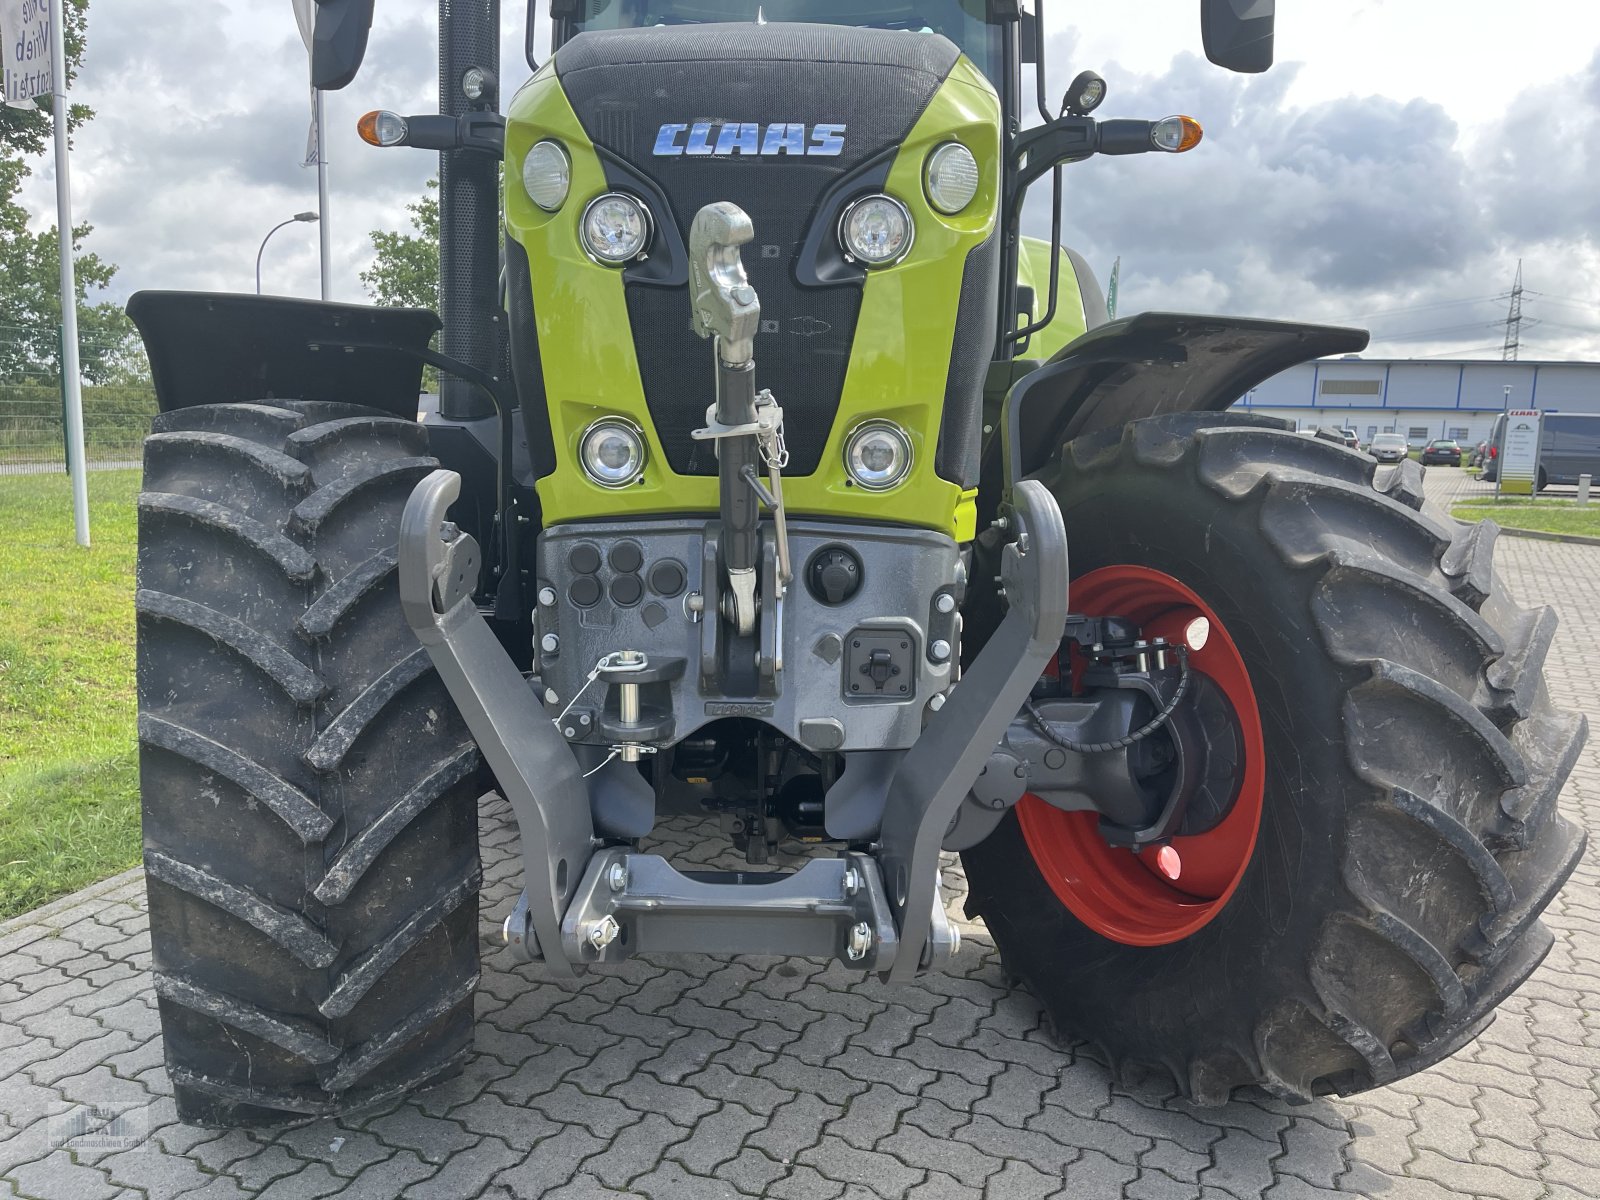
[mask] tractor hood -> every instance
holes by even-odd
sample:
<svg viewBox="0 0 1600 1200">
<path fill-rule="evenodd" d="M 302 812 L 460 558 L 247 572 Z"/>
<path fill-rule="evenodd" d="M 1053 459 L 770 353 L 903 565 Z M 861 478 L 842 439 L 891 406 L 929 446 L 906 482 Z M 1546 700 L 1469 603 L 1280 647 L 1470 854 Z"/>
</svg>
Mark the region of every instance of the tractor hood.
<svg viewBox="0 0 1600 1200">
<path fill-rule="evenodd" d="M 866 271 L 844 260 L 833 235 L 845 204 L 859 193 L 883 189 L 892 159 L 959 58 L 956 46 L 940 35 L 792 23 L 701 25 L 580 33 L 557 52 L 553 66 L 574 111 L 601 156 L 609 186 L 629 193 L 651 192 L 660 238 L 652 261 L 624 270 L 627 304 L 646 400 L 672 470 L 690 476 L 716 473 L 712 444 L 690 440 L 714 387 L 711 355 L 689 328 L 687 290 L 677 262 L 696 211 L 709 202 L 731 200 L 751 215 L 756 235 L 744 262 L 763 305 L 757 357 L 759 385 L 771 389 L 791 414 L 788 442 L 796 475 L 816 471 L 838 408 L 860 311 Z"/>
</svg>

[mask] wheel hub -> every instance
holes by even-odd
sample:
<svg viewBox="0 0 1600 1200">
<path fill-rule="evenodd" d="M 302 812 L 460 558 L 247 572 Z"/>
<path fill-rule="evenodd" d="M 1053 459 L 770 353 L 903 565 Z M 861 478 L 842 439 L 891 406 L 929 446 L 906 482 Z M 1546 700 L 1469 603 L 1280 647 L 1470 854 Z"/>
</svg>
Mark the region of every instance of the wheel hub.
<svg viewBox="0 0 1600 1200">
<path fill-rule="evenodd" d="M 1236 645 L 1216 613 L 1192 590 L 1172 577 L 1145 567 L 1116 566 L 1099 569 L 1072 584 L 1073 609 L 1091 614 L 1118 614 L 1138 623 L 1144 635 L 1190 646 L 1193 698 L 1186 703 L 1186 735 L 1200 738 L 1203 767 L 1190 788 L 1180 831 L 1168 843 L 1135 853 L 1107 842 L 1098 814 L 1060 811 L 1033 794 L 1025 795 L 1017 809 L 1023 835 L 1037 866 L 1057 896 L 1082 921 L 1104 937 L 1125 944 L 1152 946 L 1178 941 L 1202 928 L 1226 906 L 1249 865 L 1259 829 L 1265 778 L 1260 717 L 1249 675 Z"/>
</svg>

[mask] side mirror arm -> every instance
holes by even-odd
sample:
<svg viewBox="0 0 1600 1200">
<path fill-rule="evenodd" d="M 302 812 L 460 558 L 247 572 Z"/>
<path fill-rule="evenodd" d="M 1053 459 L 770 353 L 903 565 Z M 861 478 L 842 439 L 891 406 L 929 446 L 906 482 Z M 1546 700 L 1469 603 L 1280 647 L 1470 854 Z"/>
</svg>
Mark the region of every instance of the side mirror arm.
<svg viewBox="0 0 1600 1200">
<path fill-rule="evenodd" d="M 1011 152 L 1014 169 L 1009 207 L 1014 217 L 1020 210 L 1022 200 L 1029 186 L 1055 167 L 1083 160 L 1095 154 L 1099 148 L 1098 122 L 1092 118 L 1065 116 L 1022 132 L 1012 141 Z"/>
<path fill-rule="evenodd" d="M 429 114 L 405 117 L 405 137 L 392 144 L 436 151 L 463 151 L 487 154 L 498 160 L 504 156 L 505 118 L 497 112 L 476 110 L 464 113 L 457 117 L 440 114 Z"/>
</svg>

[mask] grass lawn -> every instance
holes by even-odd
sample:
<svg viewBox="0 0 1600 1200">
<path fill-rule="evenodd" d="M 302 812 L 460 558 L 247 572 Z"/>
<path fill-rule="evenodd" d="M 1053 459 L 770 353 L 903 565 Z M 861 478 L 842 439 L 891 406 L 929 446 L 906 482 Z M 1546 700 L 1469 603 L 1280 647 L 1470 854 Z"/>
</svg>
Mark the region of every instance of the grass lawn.
<svg viewBox="0 0 1600 1200">
<path fill-rule="evenodd" d="M 1503 499 L 1499 501 L 1485 498 L 1459 502 L 1452 507 L 1452 515 L 1460 520 L 1475 521 L 1489 518 L 1504 526 L 1544 532 L 1600 537 L 1600 504 L 1593 503 L 1580 510 L 1573 501 L 1554 499 Z"/>
<path fill-rule="evenodd" d="M 61 474 L 0 477 L 0 682 L 0 918 L 15 915 L 99 879 L 139 864 L 140 855 L 135 719 L 134 584 L 138 471 L 92 472 L 89 477 L 92 549 L 82 550 L 74 542 L 69 480 Z"/>
</svg>

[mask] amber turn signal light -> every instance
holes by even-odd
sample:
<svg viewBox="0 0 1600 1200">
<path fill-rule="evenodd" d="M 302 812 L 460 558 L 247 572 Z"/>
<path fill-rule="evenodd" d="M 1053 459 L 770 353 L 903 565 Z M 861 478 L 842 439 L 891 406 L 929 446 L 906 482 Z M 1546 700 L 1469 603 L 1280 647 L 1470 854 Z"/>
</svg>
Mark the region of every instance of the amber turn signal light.
<svg viewBox="0 0 1600 1200">
<path fill-rule="evenodd" d="M 1174 153 L 1186 152 L 1200 143 L 1203 137 L 1203 129 L 1197 120 L 1185 115 L 1175 115 L 1155 122 L 1151 131 L 1151 140 L 1156 149 Z"/>
<path fill-rule="evenodd" d="M 408 130 L 406 120 L 396 113 L 384 110 L 377 110 L 364 115 L 357 121 L 357 131 L 362 140 L 373 146 L 386 147 L 402 144 L 406 138 Z"/>
</svg>

